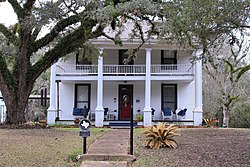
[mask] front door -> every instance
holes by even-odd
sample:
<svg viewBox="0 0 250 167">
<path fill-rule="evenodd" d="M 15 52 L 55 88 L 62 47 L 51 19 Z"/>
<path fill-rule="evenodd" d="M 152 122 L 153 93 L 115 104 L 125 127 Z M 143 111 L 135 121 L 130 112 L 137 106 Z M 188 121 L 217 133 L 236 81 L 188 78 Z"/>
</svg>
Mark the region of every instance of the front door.
<svg viewBox="0 0 250 167">
<path fill-rule="evenodd" d="M 119 115 L 120 120 L 130 120 L 130 115 L 133 103 L 133 85 L 119 85 Z"/>
</svg>

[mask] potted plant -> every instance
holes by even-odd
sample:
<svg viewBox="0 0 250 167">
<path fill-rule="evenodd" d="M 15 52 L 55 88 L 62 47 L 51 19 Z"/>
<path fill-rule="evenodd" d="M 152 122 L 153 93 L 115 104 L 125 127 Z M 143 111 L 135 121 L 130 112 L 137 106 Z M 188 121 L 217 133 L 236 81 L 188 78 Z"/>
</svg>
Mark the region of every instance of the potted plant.
<svg viewBox="0 0 250 167">
<path fill-rule="evenodd" d="M 80 120 L 77 116 L 74 120 L 75 125 L 78 125 L 80 121 Z"/>
<path fill-rule="evenodd" d="M 138 122 L 143 121 L 143 116 L 141 114 L 137 114 L 139 115 L 136 115 L 136 119 Z"/>
<path fill-rule="evenodd" d="M 41 127 L 45 128 L 47 124 L 47 123 L 45 119 L 41 119 L 39 122 Z"/>
<path fill-rule="evenodd" d="M 152 121 L 154 117 L 155 109 L 154 108 L 151 108 L 151 111 Z"/>
</svg>

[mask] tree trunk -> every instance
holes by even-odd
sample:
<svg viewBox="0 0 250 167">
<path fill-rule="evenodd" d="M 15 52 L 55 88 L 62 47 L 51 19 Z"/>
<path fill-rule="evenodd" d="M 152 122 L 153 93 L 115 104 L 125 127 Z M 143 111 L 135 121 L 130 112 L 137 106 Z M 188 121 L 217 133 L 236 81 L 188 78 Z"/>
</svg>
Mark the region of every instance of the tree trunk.
<svg viewBox="0 0 250 167">
<path fill-rule="evenodd" d="M 18 83 L 18 82 L 11 84 L 13 85 L 8 85 L 8 83 L 4 82 L 4 78 L 0 75 L 0 84 L 1 90 L 6 107 L 6 117 L 5 124 L 21 124 L 25 123 L 25 112 L 26 104 L 27 104 L 30 93 L 33 87 L 34 81 L 26 82 L 23 81 Z M 20 76 L 16 76 L 17 79 Z M 22 80 L 25 80 L 25 78 L 23 79 L 22 77 Z"/>
<path fill-rule="evenodd" d="M 7 109 L 7 112 L 5 124 L 23 124 L 25 121 L 25 108 L 19 107 L 15 109 L 14 108 L 12 109 Z M 10 106 L 13 107 L 15 106 Z"/>
<path fill-rule="evenodd" d="M 223 105 L 223 127 L 229 127 L 229 113 L 230 111 L 228 106 Z"/>
<path fill-rule="evenodd" d="M 5 124 L 22 124 L 26 122 L 25 115 L 25 111 L 26 105 L 28 101 L 29 95 L 27 92 L 25 92 L 21 94 L 13 96 L 13 94 L 16 94 L 16 92 L 11 95 L 10 97 L 8 94 L 6 99 L 5 97 L 6 111 L 6 119 Z M 6 98 L 6 93 L 5 96 Z M 3 94 L 4 96 L 4 93 Z"/>
</svg>

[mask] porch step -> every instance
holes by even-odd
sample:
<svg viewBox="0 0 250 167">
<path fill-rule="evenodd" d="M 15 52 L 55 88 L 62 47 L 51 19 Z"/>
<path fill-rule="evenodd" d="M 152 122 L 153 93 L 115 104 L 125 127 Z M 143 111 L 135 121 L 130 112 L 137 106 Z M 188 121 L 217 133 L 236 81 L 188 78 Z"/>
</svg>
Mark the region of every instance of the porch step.
<svg viewBox="0 0 250 167">
<path fill-rule="evenodd" d="M 130 122 L 128 121 L 124 122 L 120 122 L 116 121 L 117 122 L 109 122 L 109 126 L 112 128 L 130 128 Z M 136 126 L 138 126 L 137 122 L 134 122 L 133 124 L 134 128 Z"/>
</svg>

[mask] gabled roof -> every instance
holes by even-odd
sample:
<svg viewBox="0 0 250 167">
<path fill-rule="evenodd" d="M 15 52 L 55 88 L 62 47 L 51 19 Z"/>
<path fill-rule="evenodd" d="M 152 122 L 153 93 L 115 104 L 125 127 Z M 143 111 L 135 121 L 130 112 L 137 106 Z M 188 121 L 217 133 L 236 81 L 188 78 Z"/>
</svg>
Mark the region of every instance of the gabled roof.
<svg viewBox="0 0 250 167">
<path fill-rule="evenodd" d="M 117 45 L 115 45 L 114 41 L 111 40 L 104 36 L 99 37 L 96 39 L 91 40 L 92 43 L 98 45 L 99 47 L 110 48 L 134 48 L 139 46 L 142 42 L 142 40 L 138 37 L 136 37 L 132 38 L 132 36 L 134 28 L 134 23 L 132 22 L 126 22 L 122 28 L 122 32 L 119 36 L 121 40 L 123 45 L 122 47 Z M 148 30 L 150 29 L 149 25 L 146 23 L 142 23 L 142 30 L 144 34 L 144 39 L 147 39 L 142 48 L 146 48 L 163 49 L 167 48 L 170 49 L 180 49 L 176 42 L 175 44 L 174 41 L 170 44 L 160 42 L 157 38 L 156 36 L 151 36 L 148 40 L 147 38 L 148 34 Z M 106 27 L 104 31 L 109 37 L 114 38 L 118 33 L 118 29 L 114 30 L 109 26 L 110 27 Z"/>
</svg>

